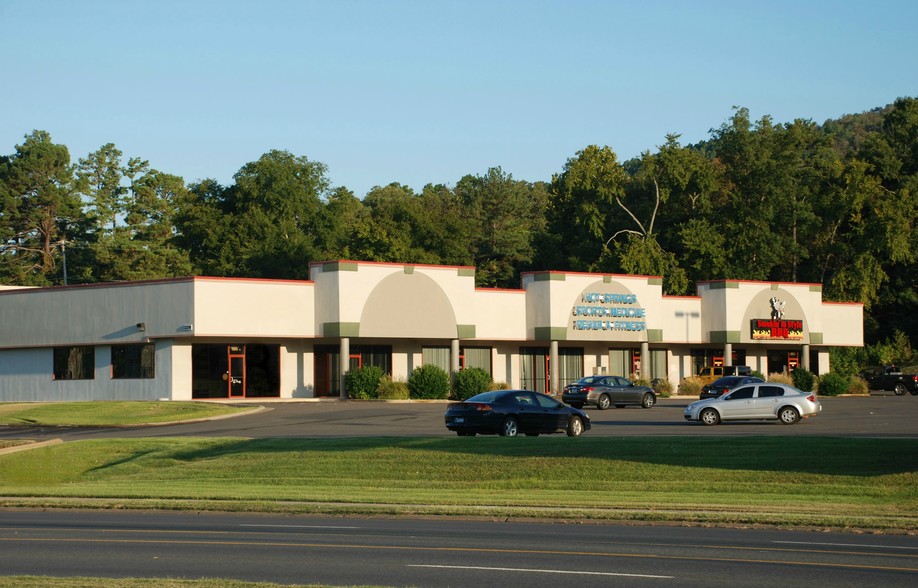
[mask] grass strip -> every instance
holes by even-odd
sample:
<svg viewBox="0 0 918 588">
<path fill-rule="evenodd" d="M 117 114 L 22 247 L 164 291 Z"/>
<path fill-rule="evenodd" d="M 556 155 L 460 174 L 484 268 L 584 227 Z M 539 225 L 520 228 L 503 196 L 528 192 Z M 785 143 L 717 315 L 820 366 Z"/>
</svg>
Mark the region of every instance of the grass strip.
<svg viewBox="0 0 918 588">
<path fill-rule="evenodd" d="M 23 403 L 10 403 L 0 404 L 0 425 L 37 426 L 115 426 L 173 422 L 226 416 L 252 410 L 254 408 L 202 402 L 116 401 L 100 401 L 95 402 Z"/>
<path fill-rule="evenodd" d="M 0 505 L 82 506 L 112 508 L 159 508 L 345 514 L 437 514 L 709 523 L 762 524 L 918 531 L 918 439 L 875 439 L 747 437 L 734 439 L 669 437 L 521 438 L 437 438 L 285 439 L 190 438 L 91 440 L 61 444 L 0 457 Z"/>
</svg>

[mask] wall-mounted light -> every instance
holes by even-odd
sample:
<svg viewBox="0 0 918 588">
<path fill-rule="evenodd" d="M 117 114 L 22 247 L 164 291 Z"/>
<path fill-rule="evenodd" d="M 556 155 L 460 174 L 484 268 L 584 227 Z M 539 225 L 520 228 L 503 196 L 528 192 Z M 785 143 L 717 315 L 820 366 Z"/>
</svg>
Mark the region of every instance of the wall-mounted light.
<svg viewBox="0 0 918 588">
<path fill-rule="evenodd" d="M 145 324 L 144 322 L 140 322 L 136 324 L 136 329 L 137 327 L 138 331 L 143 332 L 145 331 Z"/>
</svg>

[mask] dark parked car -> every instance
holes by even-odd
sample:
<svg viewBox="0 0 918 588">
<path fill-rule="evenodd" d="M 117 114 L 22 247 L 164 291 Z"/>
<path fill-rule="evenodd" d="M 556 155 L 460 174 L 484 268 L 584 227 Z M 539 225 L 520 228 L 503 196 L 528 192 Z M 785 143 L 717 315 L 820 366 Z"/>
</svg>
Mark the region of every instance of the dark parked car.
<svg viewBox="0 0 918 588">
<path fill-rule="evenodd" d="M 478 433 L 485 434 L 499 434 L 503 436 L 516 436 L 521 433 L 531 436 L 547 433 L 565 432 L 569 436 L 578 436 L 591 427 L 589 417 L 581 411 L 564 405 L 557 400 L 546 395 L 526 390 L 501 390 L 487 392 L 476 395 L 462 402 L 451 403 L 446 410 L 445 418 L 446 427 L 460 436 L 473 436 Z"/>
<path fill-rule="evenodd" d="M 581 378 L 565 387 L 562 394 L 562 400 L 575 408 L 581 408 L 586 405 L 594 405 L 602 411 L 613 405 L 620 408 L 630 405 L 638 405 L 644 408 L 650 408 L 656 403 L 656 395 L 651 387 L 636 385 L 626 378 L 618 376 L 599 375 Z"/>
<path fill-rule="evenodd" d="M 701 399 L 712 398 L 716 398 L 743 384 L 758 383 L 764 382 L 763 379 L 753 376 L 728 376 L 720 378 L 709 384 L 703 386 L 700 396 Z"/>
</svg>

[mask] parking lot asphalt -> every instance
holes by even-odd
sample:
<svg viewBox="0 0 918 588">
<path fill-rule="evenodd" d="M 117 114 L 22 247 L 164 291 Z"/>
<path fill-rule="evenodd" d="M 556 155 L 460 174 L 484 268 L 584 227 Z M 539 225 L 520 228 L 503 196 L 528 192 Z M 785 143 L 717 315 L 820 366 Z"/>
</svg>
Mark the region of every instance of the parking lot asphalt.
<svg viewBox="0 0 918 588">
<path fill-rule="evenodd" d="M 22 427 L 0 426 L 0 438 L 44 440 L 58 438 L 67 441 L 80 439 L 191 436 L 266 438 L 293 437 L 417 437 L 454 435 L 445 428 L 443 417 L 447 402 L 394 402 L 334 400 L 288 402 L 273 400 L 246 406 L 264 406 L 264 410 L 224 419 L 179 423 L 171 425 L 122 427 Z M 709 426 L 685 422 L 682 409 L 695 398 L 662 398 L 651 410 L 632 407 L 601 411 L 595 408 L 585 410 L 592 420 L 592 429 L 585 435 L 614 436 L 738 435 L 876 437 L 918 437 L 918 396 L 897 397 L 891 394 L 874 394 L 868 397 L 820 397 L 824 409 L 821 414 L 789 426 L 772 421 L 738 422 Z"/>
</svg>

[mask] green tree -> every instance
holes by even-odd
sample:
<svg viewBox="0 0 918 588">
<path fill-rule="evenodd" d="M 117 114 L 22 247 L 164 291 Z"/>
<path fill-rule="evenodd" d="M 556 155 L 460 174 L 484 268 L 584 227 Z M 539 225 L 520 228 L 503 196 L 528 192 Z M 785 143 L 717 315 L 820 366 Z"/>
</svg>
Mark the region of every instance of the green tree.
<svg viewBox="0 0 918 588">
<path fill-rule="evenodd" d="M 485 286 L 515 287 L 519 285 L 519 272 L 533 263 L 535 235 L 544 228 L 545 210 L 548 197 L 543 185 L 517 181 L 499 168 L 492 168 L 483 176 L 467 175 L 458 182 L 455 190 L 461 201 L 473 264 L 477 270 L 476 275 L 477 285 Z"/>
<path fill-rule="evenodd" d="M 3 220 L 0 235 L 3 239 L 0 255 L 0 278 L 9 283 L 25 285 L 47 285 L 57 278 L 62 249 L 73 235 L 67 234 L 80 227 L 84 217 L 78 193 L 78 187 L 67 146 L 53 143 L 49 132 L 36 130 L 25 136 L 25 141 L 16 147 L 16 153 L 0 162 L 0 216 Z"/>
<path fill-rule="evenodd" d="M 610 231 L 610 221 L 619 209 L 617 202 L 625 193 L 628 177 L 611 148 L 592 145 L 578 152 L 575 157 L 568 160 L 562 173 L 554 176 L 549 188 L 549 200 L 546 212 L 547 230 L 539 243 L 539 264 L 543 267 L 581 271 L 587 271 L 593 268 L 602 255 L 610 238 L 616 231 Z"/>
<path fill-rule="evenodd" d="M 323 206 L 322 199 L 329 187 L 325 165 L 285 151 L 272 150 L 254 162 L 248 163 L 234 176 L 235 184 L 224 192 L 222 208 L 232 225 L 224 228 L 226 250 L 238 259 L 233 274 L 269 278 L 308 278 L 308 264 L 316 258 L 316 234 Z"/>
<path fill-rule="evenodd" d="M 123 175 L 121 162 L 122 152 L 109 142 L 79 161 L 76 171 L 84 196 L 88 199 L 89 206 L 96 221 L 100 232 L 104 231 L 106 226 L 110 226 L 108 234 L 113 237 L 117 228 L 118 216 L 124 213 L 123 199 L 126 191 L 122 184 Z"/>
</svg>

